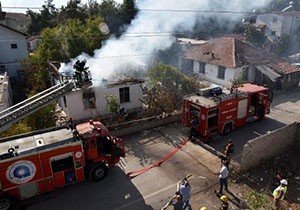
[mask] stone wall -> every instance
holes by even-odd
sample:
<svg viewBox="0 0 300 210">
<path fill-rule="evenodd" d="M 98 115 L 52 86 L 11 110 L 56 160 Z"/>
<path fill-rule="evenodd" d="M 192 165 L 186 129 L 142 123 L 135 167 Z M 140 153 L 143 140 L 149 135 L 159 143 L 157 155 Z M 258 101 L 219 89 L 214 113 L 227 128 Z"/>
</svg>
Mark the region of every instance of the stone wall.
<svg viewBox="0 0 300 210">
<path fill-rule="evenodd" d="M 117 126 L 107 126 L 107 127 L 112 135 L 118 136 L 122 136 L 138 132 L 145 130 L 154 128 L 167 125 L 173 123 L 177 122 L 181 122 L 182 118 L 182 113 L 177 113 L 179 114 L 174 114 L 166 116 L 161 115 L 161 116 L 154 117 L 137 120 L 122 124 L 118 124 Z"/>
<path fill-rule="evenodd" d="M 287 151 L 297 144 L 300 145 L 299 140 L 300 134 L 299 127 L 299 123 L 295 122 L 296 123 L 291 124 L 279 129 L 265 135 L 261 136 L 249 141 L 244 146 L 242 154 L 241 163 L 241 169 L 245 171 L 254 167 L 260 164 L 264 161 L 272 158 Z"/>
</svg>

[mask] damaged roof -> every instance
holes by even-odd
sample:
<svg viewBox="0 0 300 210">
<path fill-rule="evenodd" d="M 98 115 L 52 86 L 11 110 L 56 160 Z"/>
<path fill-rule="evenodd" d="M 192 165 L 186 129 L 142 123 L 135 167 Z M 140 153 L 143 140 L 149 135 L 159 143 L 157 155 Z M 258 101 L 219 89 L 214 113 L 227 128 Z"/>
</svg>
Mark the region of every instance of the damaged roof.
<svg viewBox="0 0 300 210">
<path fill-rule="evenodd" d="M 199 61 L 205 63 L 221 66 L 229 68 L 236 68 L 251 64 L 252 65 L 267 65 L 275 71 L 281 74 L 287 74 L 300 71 L 300 69 L 281 59 L 279 59 L 270 54 L 262 48 L 257 48 L 253 46 L 248 43 L 238 39 L 234 37 L 220 37 L 222 38 L 214 39 L 210 40 L 206 43 L 195 46 L 189 49 L 185 52 L 183 57 L 187 59 Z"/>
</svg>

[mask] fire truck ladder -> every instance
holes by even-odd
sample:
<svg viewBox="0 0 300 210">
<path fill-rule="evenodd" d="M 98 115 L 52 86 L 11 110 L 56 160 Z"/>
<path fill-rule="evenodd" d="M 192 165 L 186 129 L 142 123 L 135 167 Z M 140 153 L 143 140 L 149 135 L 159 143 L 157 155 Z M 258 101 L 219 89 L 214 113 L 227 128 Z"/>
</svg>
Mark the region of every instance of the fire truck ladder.
<svg viewBox="0 0 300 210">
<path fill-rule="evenodd" d="M 0 132 L 1 132 L 5 130 L 12 124 L 34 112 L 42 108 L 54 100 L 57 99 L 62 96 L 69 92 L 74 88 L 75 88 L 75 84 L 73 80 L 68 81 L 68 80 L 62 82 L 31 97 L 23 101 L 0 112 Z"/>
</svg>

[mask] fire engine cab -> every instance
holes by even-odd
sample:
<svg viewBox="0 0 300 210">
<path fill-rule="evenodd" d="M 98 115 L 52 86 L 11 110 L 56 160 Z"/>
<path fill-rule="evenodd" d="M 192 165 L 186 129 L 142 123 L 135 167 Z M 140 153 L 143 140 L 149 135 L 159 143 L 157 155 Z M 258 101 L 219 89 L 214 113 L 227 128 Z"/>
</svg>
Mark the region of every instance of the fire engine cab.
<svg viewBox="0 0 300 210">
<path fill-rule="evenodd" d="M 186 127 L 192 128 L 196 135 L 196 137 L 204 141 L 208 141 L 212 134 L 215 133 L 226 135 L 236 128 L 242 126 L 251 121 L 264 119 L 266 114 L 270 113 L 270 105 L 272 101 L 272 91 L 267 87 L 249 83 L 238 86 L 234 86 L 229 90 L 224 88 L 218 87 L 201 89 L 197 94 L 190 95 L 185 97 L 183 103 L 183 122 Z"/>
<path fill-rule="evenodd" d="M 98 181 L 104 178 L 107 174 L 108 168 L 117 164 L 120 158 L 125 156 L 124 144 L 122 139 L 111 136 L 107 128 L 101 122 L 90 120 L 89 122 L 83 123 L 76 126 L 72 126 L 68 129 L 60 127 L 44 130 L 7 138 L 8 139 L 1 139 L 0 148 L 0 210 L 12 209 L 17 200 L 21 200 L 60 188 L 68 185 L 86 180 Z"/>
</svg>

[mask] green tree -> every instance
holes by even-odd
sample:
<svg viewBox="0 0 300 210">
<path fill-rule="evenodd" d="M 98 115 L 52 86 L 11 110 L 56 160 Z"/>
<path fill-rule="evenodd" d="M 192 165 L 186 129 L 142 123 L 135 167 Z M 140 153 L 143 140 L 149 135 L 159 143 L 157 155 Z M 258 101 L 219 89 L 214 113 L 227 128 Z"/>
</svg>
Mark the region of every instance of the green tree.
<svg viewBox="0 0 300 210">
<path fill-rule="evenodd" d="M 105 95 L 106 105 L 106 110 L 107 110 L 112 113 L 118 113 L 118 111 L 120 107 L 120 102 L 119 104 L 118 99 L 116 95 Z"/>
<path fill-rule="evenodd" d="M 103 0 L 100 5 L 100 14 L 104 19 L 105 22 L 108 26 L 112 34 L 115 34 L 116 36 L 120 36 L 120 28 L 122 24 L 122 20 L 120 14 L 120 8 L 119 10 L 120 5 L 118 5 L 115 1 L 111 0 Z"/>
<path fill-rule="evenodd" d="M 254 25 L 250 24 L 245 28 L 244 34 L 247 40 L 248 41 L 253 44 L 259 47 L 260 47 L 264 44 L 266 40 L 266 36 L 265 36 L 264 32 L 261 31 L 257 29 Z"/>
<path fill-rule="evenodd" d="M 283 34 L 282 36 L 277 39 L 274 43 L 275 52 L 277 55 L 282 56 L 286 54 L 289 49 L 290 43 L 290 36 L 286 34 Z"/>
<path fill-rule="evenodd" d="M 20 134 L 25 133 L 32 131 L 32 127 L 28 126 L 27 123 L 23 122 L 19 122 L 14 124 L 8 129 L 3 132 L 0 133 L 0 138 L 2 138 L 6 137 Z"/>
<path fill-rule="evenodd" d="M 67 6 L 62 6 L 58 17 L 59 22 L 62 23 L 69 19 L 77 19 L 81 21 L 83 24 L 85 21 L 87 17 L 88 19 L 88 13 L 86 9 L 87 8 L 83 6 L 85 5 L 81 5 L 81 0 L 70 0 L 67 2 Z"/>
<path fill-rule="evenodd" d="M 136 7 L 135 6 L 135 1 L 133 0 L 124 0 L 122 5 L 120 7 L 120 15 L 123 22 L 123 26 L 125 24 L 130 24 L 131 22 L 135 17 L 138 11 Z"/>
<path fill-rule="evenodd" d="M 31 10 L 29 10 L 28 9 L 27 14 L 31 19 L 31 23 L 28 28 L 27 32 L 30 34 L 39 34 L 44 28 L 49 27 L 54 27 L 57 23 L 58 11 L 55 7 L 55 6 L 52 2 L 54 1 L 52 0 L 46 0 L 45 3 L 46 4 L 42 6 L 42 10 L 39 12 L 35 12 Z"/>
<path fill-rule="evenodd" d="M 146 90 L 146 98 L 142 101 L 155 110 L 155 106 L 158 107 L 158 111 L 152 111 L 155 112 L 161 112 L 159 111 L 169 112 L 172 110 L 181 108 L 184 95 L 192 93 L 197 91 L 201 87 L 197 80 L 188 77 L 175 67 L 167 65 L 161 64 L 155 64 L 148 70 L 149 84 L 149 90 Z"/>
<path fill-rule="evenodd" d="M 34 57 L 39 60 L 45 63 L 48 60 L 67 60 L 71 58 L 75 57 L 79 55 L 83 52 L 92 55 L 95 49 L 99 49 L 101 46 L 101 41 L 108 38 L 107 36 L 102 34 L 99 29 L 99 24 L 104 21 L 99 17 L 95 18 L 89 18 L 85 20 L 85 25 L 78 19 L 68 19 L 64 24 L 60 24 L 53 28 L 47 28 L 42 31 L 41 36 L 41 41 L 39 47 L 35 53 Z"/>
</svg>

